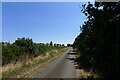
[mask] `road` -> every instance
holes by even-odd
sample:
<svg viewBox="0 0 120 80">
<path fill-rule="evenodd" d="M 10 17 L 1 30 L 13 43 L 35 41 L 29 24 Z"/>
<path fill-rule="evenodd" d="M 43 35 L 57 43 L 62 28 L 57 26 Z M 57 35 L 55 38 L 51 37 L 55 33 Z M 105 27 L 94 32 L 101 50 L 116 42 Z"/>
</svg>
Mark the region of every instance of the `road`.
<svg viewBox="0 0 120 80">
<path fill-rule="evenodd" d="M 65 53 L 62 55 L 57 59 L 50 64 L 40 72 L 36 74 L 38 75 L 35 76 L 35 78 L 76 78 L 77 76 L 76 75 L 76 71 L 74 63 L 74 60 L 72 60 L 74 57 L 73 53 L 74 54 L 72 51 L 72 49 L 69 50 Z"/>
</svg>

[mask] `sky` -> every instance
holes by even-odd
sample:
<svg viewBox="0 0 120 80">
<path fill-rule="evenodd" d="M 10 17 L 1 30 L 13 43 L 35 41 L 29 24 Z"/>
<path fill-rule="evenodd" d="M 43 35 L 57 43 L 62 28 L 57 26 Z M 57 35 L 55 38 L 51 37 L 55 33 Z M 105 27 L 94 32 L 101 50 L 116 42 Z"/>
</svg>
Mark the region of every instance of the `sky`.
<svg viewBox="0 0 120 80">
<path fill-rule="evenodd" d="M 94 2 L 96 0 L 2 0 L 2 2 Z M 103 1 L 104 2 L 106 0 Z M 101 1 L 102 1 L 102 0 L 101 0 Z"/>
<path fill-rule="evenodd" d="M 2 5 L 2 41 L 6 41 L 12 43 L 19 37 L 20 38 L 24 37 L 28 38 L 28 37 L 33 39 L 34 42 L 40 42 L 47 43 L 51 41 L 53 41 L 53 43 L 61 43 L 68 44 L 68 43 L 72 44 L 74 41 L 74 40 L 80 32 L 80 27 L 86 19 L 86 18 L 82 12 L 80 6 L 86 2 L 3 2 Z"/>
<path fill-rule="evenodd" d="M 2 40 L 2 2 L 0 2 L 0 43 Z"/>
</svg>

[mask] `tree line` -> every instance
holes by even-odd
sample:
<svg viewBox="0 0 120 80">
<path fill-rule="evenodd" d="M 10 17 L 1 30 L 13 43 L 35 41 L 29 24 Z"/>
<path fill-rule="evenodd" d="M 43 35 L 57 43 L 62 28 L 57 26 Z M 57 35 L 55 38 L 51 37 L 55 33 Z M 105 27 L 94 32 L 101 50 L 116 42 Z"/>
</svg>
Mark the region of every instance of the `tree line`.
<svg viewBox="0 0 120 80">
<path fill-rule="evenodd" d="M 2 65 L 5 65 L 11 62 L 17 63 L 16 62 L 25 58 L 28 56 L 30 58 L 36 57 L 42 54 L 44 54 L 48 51 L 50 51 L 54 49 L 60 49 L 65 47 L 65 45 L 63 44 L 58 44 L 53 46 L 53 42 L 51 40 L 51 42 L 46 44 L 44 43 L 34 43 L 32 39 L 23 37 L 24 38 L 19 38 L 16 40 L 15 41 L 15 42 L 11 44 L 8 42 L 2 42 Z"/>
<path fill-rule="evenodd" d="M 84 23 L 80 28 L 81 32 L 82 31 L 76 38 L 73 44 L 73 47 L 77 49 L 77 50 L 80 55 L 80 57 L 76 60 L 78 60 L 78 64 L 80 64 L 80 67 L 84 69 L 84 70 L 91 71 L 98 75 L 99 75 L 100 78 L 113 79 L 119 78 L 120 64 L 119 60 L 120 62 L 120 2 L 96 2 L 93 4 L 92 4 L 89 2 L 88 4 L 84 4 L 82 5 L 82 9 L 81 11 L 86 15 L 87 19 Z"/>
</svg>

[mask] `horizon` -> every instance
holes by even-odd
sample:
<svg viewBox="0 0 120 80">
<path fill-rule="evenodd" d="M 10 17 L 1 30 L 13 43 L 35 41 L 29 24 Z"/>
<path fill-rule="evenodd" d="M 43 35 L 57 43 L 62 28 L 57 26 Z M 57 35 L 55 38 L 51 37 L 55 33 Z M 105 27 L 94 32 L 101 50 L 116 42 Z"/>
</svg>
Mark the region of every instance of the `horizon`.
<svg viewBox="0 0 120 80">
<path fill-rule="evenodd" d="M 35 41 L 31 38 L 27 37 L 22 37 L 21 38 L 25 38 L 28 39 L 26 38 L 32 39 L 33 43 L 39 43 L 37 44 L 41 43 L 45 44 L 49 44 L 51 41 L 47 42 L 33 42 Z M 15 42 L 15 41 L 16 40 L 21 37 L 18 37 L 17 39 L 14 40 L 14 42 L 4 41 L 1 42 L 7 43 L 5 42 L 12 44 Z M 67 46 L 67 44 L 54 42 L 52 41 L 52 43 L 55 44 L 62 44 L 60 45 L 65 44 L 63 45 Z M 67 43 L 69 44 L 71 43 Z"/>
</svg>

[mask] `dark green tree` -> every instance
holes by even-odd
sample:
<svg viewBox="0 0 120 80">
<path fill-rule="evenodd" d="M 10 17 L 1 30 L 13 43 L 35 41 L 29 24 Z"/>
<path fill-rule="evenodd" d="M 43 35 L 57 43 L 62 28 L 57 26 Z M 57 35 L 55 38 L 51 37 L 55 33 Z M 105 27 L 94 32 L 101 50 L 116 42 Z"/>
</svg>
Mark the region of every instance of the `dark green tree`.
<svg viewBox="0 0 120 80">
<path fill-rule="evenodd" d="M 24 38 L 19 38 L 12 44 L 14 44 L 18 46 L 24 47 L 25 48 L 25 52 L 30 54 L 34 53 L 34 44 L 32 40 L 33 39 L 26 38 L 22 37 Z"/>
<path fill-rule="evenodd" d="M 50 45 L 51 46 L 53 46 L 53 42 L 51 40 Z"/>
<path fill-rule="evenodd" d="M 98 73 L 101 77 L 106 78 L 110 78 L 112 79 L 119 78 L 119 74 L 120 68 L 119 70 L 120 65 L 119 61 L 120 57 L 120 51 L 119 53 L 120 45 L 120 9 L 120 2 L 110 2 L 112 3 L 104 2 L 94 2 L 96 3 L 94 5 L 89 3 L 81 6 L 83 7 L 82 11 L 87 17 L 87 21 L 81 26 L 81 30 L 82 32 L 77 37 L 74 42 L 73 46 L 78 49 L 79 54 L 80 52 L 80 57 L 78 60 L 82 67 L 86 70 L 91 70 L 96 73 Z"/>
</svg>

